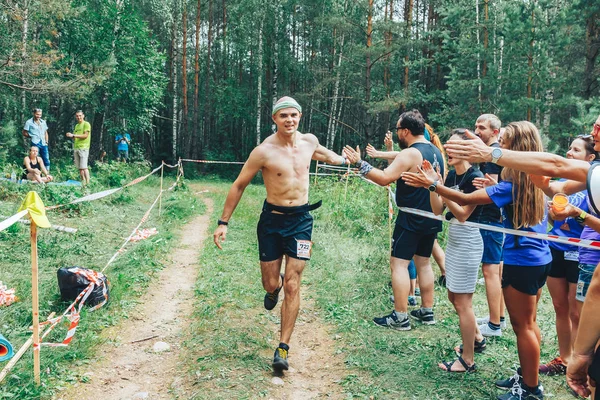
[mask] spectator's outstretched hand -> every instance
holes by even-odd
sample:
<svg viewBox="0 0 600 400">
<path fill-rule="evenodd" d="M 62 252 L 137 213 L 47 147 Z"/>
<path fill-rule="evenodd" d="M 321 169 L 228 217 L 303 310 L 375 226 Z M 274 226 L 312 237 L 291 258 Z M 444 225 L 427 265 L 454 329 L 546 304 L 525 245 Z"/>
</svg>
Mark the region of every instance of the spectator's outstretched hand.
<svg viewBox="0 0 600 400">
<path fill-rule="evenodd" d="M 465 159 L 471 162 L 479 162 L 477 163 L 492 161 L 491 153 L 493 148 L 486 145 L 481 139 L 471 132 L 467 130 L 466 133 L 470 140 L 448 140 L 444 146 L 449 157 Z"/>
<path fill-rule="evenodd" d="M 579 210 L 571 204 L 567 204 L 563 209 L 556 209 L 551 201 L 548 202 L 548 212 L 551 219 L 555 221 L 563 221 L 570 217 L 576 217 L 581 214 L 581 210 Z"/>
<path fill-rule="evenodd" d="M 369 157 L 374 158 L 379 158 L 380 154 L 380 152 L 375 149 L 371 144 L 368 144 L 366 147 L 366 152 Z"/>
<path fill-rule="evenodd" d="M 384 144 L 388 152 L 389 151 L 393 151 L 393 144 L 392 133 L 391 131 L 387 131 L 384 140 Z"/>
<path fill-rule="evenodd" d="M 407 185 L 415 187 L 428 187 L 436 181 L 440 181 L 441 179 L 438 172 L 433 169 L 431 163 L 426 160 L 423 163 L 423 167 L 417 165 L 418 172 L 404 172 L 400 177 L 405 181 Z"/>
<path fill-rule="evenodd" d="M 529 174 L 529 177 L 532 183 L 537 187 L 543 190 L 549 188 L 550 184 L 550 177 L 541 175 L 537 175 Z"/>
<path fill-rule="evenodd" d="M 475 188 L 480 189 L 498 184 L 498 181 L 494 179 L 488 174 L 486 172 L 485 177 L 482 177 L 474 178 L 472 183 Z"/>
<path fill-rule="evenodd" d="M 358 145 L 355 150 L 350 146 L 346 145 L 344 148 L 343 152 L 345 156 L 350 162 L 351 164 L 355 164 L 360 162 L 361 160 L 360 149 Z"/>
</svg>

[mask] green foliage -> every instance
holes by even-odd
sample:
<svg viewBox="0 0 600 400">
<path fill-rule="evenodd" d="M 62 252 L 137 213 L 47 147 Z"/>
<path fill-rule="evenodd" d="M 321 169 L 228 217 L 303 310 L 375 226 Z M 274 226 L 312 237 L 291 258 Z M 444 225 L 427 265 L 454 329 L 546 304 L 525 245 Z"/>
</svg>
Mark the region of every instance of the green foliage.
<svg viewBox="0 0 600 400">
<path fill-rule="evenodd" d="M 66 348 L 46 348 L 42 353 L 42 386 L 37 389 L 33 383 L 32 359 L 26 355 L 15 367 L 0 387 L 0 398 L 30 399 L 35 398 L 50 398 L 67 383 L 87 380 L 82 367 L 93 362 L 106 339 L 101 336 L 102 330 L 133 316 L 134 307 L 139 296 L 145 292 L 149 283 L 163 267 L 163 263 L 175 243 L 178 228 L 192 215 L 205 212 L 205 208 L 187 188 L 183 187 L 174 192 L 165 192 L 162 203 L 163 211 L 160 219 L 155 208 L 144 227 L 157 227 L 159 234 L 139 243 L 129 243 L 111 266 L 105 270 L 111 284 L 111 298 L 109 304 L 94 313 L 84 308 L 77 332 L 71 345 Z M 62 313 L 67 305 L 60 300 L 56 279 L 56 269 L 76 265 L 101 270 L 123 241 L 137 225 L 158 194 L 159 179 L 149 179 L 107 198 L 88 203 L 82 203 L 71 208 L 48 211 L 48 217 L 51 223 L 79 229 L 76 234 L 71 234 L 48 229 L 40 229 L 38 240 L 39 268 L 40 315 L 43 319 L 51 312 Z M 1 310 L 0 317 L 1 332 L 17 348 L 31 336 L 29 329 L 31 322 L 31 278 L 29 266 L 29 227 L 18 223 L 0 233 L 0 258 L 2 262 L 2 282 L 15 290 L 20 301 Z M 29 188 L 7 182 L 0 182 L 0 215 L 12 215 Z M 83 195 L 82 189 L 48 185 L 39 192 L 46 205 L 65 202 Z M 124 177 L 149 172 L 141 165 L 120 164 Z M 60 324 L 47 340 L 60 342 L 64 337 L 67 326 Z M 110 182 L 112 171 L 108 169 L 99 173 L 98 182 Z M 103 190 L 108 188 L 97 183 L 94 189 Z M 166 181 L 170 185 L 174 179 L 167 176 Z"/>
</svg>

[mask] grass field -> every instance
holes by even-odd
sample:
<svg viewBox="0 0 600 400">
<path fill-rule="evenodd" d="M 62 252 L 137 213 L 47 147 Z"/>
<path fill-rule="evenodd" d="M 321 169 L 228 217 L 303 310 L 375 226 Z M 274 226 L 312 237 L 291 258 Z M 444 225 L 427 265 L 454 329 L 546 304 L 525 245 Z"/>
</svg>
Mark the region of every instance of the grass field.
<svg viewBox="0 0 600 400">
<path fill-rule="evenodd" d="M 138 296 L 145 291 L 150 279 L 163 267 L 162 261 L 174 243 L 174 232 L 193 215 L 205 212 L 205 207 L 183 186 L 171 192 L 165 192 L 162 203 L 162 216 L 158 219 L 158 209 L 154 209 L 145 227 L 157 227 L 159 234 L 139 243 L 130 243 L 105 272 L 111 283 L 110 303 L 98 311 L 90 313 L 84 308 L 77 332 L 71 345 L 65 348 L 42 347 L 42 387 L 36 388 L 33 384 L 31 351 L 26 353 L 0 387 L 0 398 L 15 399 L 48 398 L 70 382 L 77 380 L 85 381 L 88 377 L 78 375 L 82 365 L 94 363 L 94 354 L 100 350 L 104 339 L 100 335 L 103 329 L 131 317 Z M 62 313 L 68 304 L 61 301 L 56 280 L 56 270 L 61 267 L 79 266 L 101 270 L 137 225 L 158 194 L 160 185 L 159 178 L 155 175 L 143 182 L 103 199 L 48 212 L 48 219 L 55 224 L 79 229 L 75 235 L 48 229 L 39 229 L 39 264 L 40 318 L 44 318 L 51 312 Z M 0 280 L 10 288 L 15 288 L 20 301 L 8 307 L 0 308 L 0 332 L 11 341 L 16 351 L 31 334 L 28 328 L 31 324 L 31 278 L 29 236 L 29 226 L 18 223 L 0 233 Z M 103 190 L 110 186 L 118 186 L 150 171 L 146 165 L 109 164 L 87 189 L 55 186 L 19 185 L 4 181 L 0 186 L 0 215 L 9 216 L 14 214 L 28 190 L 38 190 L 46 205 L 61 204 L 86 194 Z M 63 325 L 53 332 L 47 340 L 59 343 L 64 337 L 67 328 Z M 174 176 L 168 175 L 164 181 L 169 185 L 174 181 Z"/>
<path fill-rule="evenodd" d="M 460 343 L 457 317 L 446 296 L 446 289 L 436 286 L 436 326 L 423 326 L 415 322 L 410 332 L 399 332 L 375 326 L 371 318 L 389 313 L 393 308 L 390 302 L 388 255 L 387 195 L 385 190 L 358 180 L 351 181 L 346 194 L 343 182 L 320 179 L 319 183 L 311 187 L 310 201 L 324 200 L 323 207 L 313 213 L 315 217 L 313 256 L 303 276 L 303 286 L 310 286 L 315 298 L 319 313 L 340 339 L 335 341 L 339 346 L 330 356 L 343 358 L 349 371 L 340 383 L 347 398 L 403 399 L 495 399 L 501 392 L 493 387 L 494 380 L 512 375 L 512 369 L 518 362 L 515 337 L 509 325 L 503 337 L 489 340 L 486 352 L 475 357 L 480 370 L 473 374 L 449 374 L 438 369 L 437 362 L 455 358 L 453 347 Z M 202 268 L 197 286 L 198 303 L 192 329 L 194 337 L 188 345 L 190 354 L 188 369 L 198 388 L 192 397 L 227 399 L 268 397 L 270 385 L 270 358 L 277 343 L 278 316 L 262 311 L 262 290 L 258 265 L 255 228 L 264 195 L 264 187 L 249 186 L 231 220 L 225 251 L 220 252 L 210 242 L 205 246 L 201 259 Z M 551 301 L 545 289 L 537 316 L 543 337 L 542 362 L 557 357 L 557 345 Z M 573 398 L 566 391 L 565 377 L 541 377 L 547 398 L 560 399 Z M 220 216 L 228 184 L 210 183 L 210 189 L 215 202 L 214 221 Z M 475 301 L 476 315 L 487 315 L 484 286 L 478 285 Z"/>
<path fill-rule="evenodd" d="M 360 181 L 351 181 L 346 194 L 344 183 L 330 178 L 311 187 L 311 201 L 324 200 L 323 207 L 313 213 L 315 217 L 313 257 L 303 276 L 303 285 L 310 289 L 323 322 L 338 340 L 331 356 L 343 359 L 348 373 L 338 382 L 346 398 L 404 399 L 494 399 L 500 392 L 493 387 L 494 380 L 511 374 L 510 369 L 518 362 L 514 335 L 509 327 L 502 338 L 489 341 L 487 352 L 476 357 L 480 371 L 467 375 L 445 373 L 437 368 L 438 361 L 455 358 L 451 349 L 460 342 L 457 317 L 447 299 L 445 289 L 436 286 L 436 325 L 426 327 L 415 323 L 411 332 L 398 332 L 375 326 L 371 319 L 391 311 L 388 258 L 387 194 L 384 190 Z M 209 237 L 202 251 L 196 293 L 197 298 L 182 371 L 192 383 L 189 399 L 245 399 L 268 398 L 271 387 L 270 358 L 277 343 L 279 316 L 264 311 L 257 256 L 256 224 L 265 194 L 262 185 L 249 185 L 231 221 L 225 251 L 218 251 Z M 146 226 L 156 226 L 161 235 L 130 246 L 106 272 L 112 284 L 111 303 L 95 314 L 85 311 L 73 344 L 67 348 L 42 349 L 43 386 L 38 390 L 32 383 L 31 352 L 27 353 L 0 388 L 0 397 L 13 399 L 48 398 L 70 382 L 89 379 L 79 372 L 88 369 L 103 344 L 102 330 L 131 317 L 139 294 L 143 293 L 174 243 L 174 233 L 193 215 L 205 212 L 204 206 L 185 187 L 164 196 L 162 217 L 158 219 L 155 212 Z M 42 317 L 52 311 L 61 312 L 65 305 L 59 298 L 55 275 L 58 267 L 79 265 L 100 270 L 123 242 L 158 193 L 158 178 L 152 177 L 145 182 L 103 200 L 82 204 L 49 214 L 52 223 L 79 228 L 75 236 L 46 229 L 40 232 L 40 306 Z M 0 234 L 1 281 L 16 289 L 21 301 L 0 311 L 0 330 L 17 348 L 29 335 L 28 327 L 31 323 L 29 295 L 30 287 L 28 228 L 18 224 Z M 551 301 L 546 290 L 542 297 L 538 318 L 543 337 L 542 361 L 550 360 L 558 354 Z M 26 191 L 14 184 L 2 184 L 0 188 L 0 215 L 12 215 Z M 208 180 L 197 181 L 215 201 L 212 222 L 219 218 L 230 181 Z M 54 204 L 83 195 L 80 190 L 48 187 L 39 193 L 47 204 Z M 547 398 L 569 399 L 563 377 L 541 377 Z M 121 172 L 109 168 L 101 182 L 89 190 L 94 192 L 138 175 L 138 171 Z M 486 313 L 484 286 L 478 286 L 475 302 L 478 316 Z M 62 340 L 63 330 L 52 335 L 52 341 Z"/>
</svg>

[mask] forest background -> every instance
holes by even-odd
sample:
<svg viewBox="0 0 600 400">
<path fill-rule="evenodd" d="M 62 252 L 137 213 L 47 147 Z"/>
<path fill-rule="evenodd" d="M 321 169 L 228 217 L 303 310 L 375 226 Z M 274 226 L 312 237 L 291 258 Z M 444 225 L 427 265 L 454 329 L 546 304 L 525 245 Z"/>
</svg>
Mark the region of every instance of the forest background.
<svg viewBox="0 0 600 400">
<path fill-rule="evenodd" d="M 126 130 L 132 135 L 136 158 L 172 161 L 178 157 L 244 161 L 253 147 L 273 131 L 270 111 L 275 98 L 292 94 L 304 107 L 301 131 L 315 133 L 323 145 L 339 152 L 344 144 L 381 144 L 383 136 L 403 109 L 418 108 L 442 137 L 451 128 L 472 126 L 479 113 L 494 113 L 506 122 L 528 119 L 540 127 L 550 151 L 565 151 L 572 136 L 588 133 L 599 112 L 600 1 L 593 0 L 207 0 L 0 0 L 0 163 L 19 162 L 26 153 L 21 130 L 33 107 L 42 108 L 49 127 L 51 159 L 71 158 L 71 142 L 63 136 L 74 127 L 74 112 L 81 108 L 92 125 L 92 160 L 103 150 L 115 156 L 114 135 Z"/>
</svg>

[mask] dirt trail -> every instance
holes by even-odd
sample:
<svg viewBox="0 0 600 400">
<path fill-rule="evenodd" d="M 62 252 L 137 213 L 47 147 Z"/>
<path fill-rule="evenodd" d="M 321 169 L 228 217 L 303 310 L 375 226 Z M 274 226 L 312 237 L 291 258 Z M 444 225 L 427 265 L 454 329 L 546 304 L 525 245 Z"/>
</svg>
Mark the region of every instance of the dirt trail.
<svg viewBox="0 0 600 400">
<path fill-rule="evenodd" d="M 322 319 L 315 310 L 314 302 L 310 297 L 310 287 L 302 286 L 301 291 L 301 306 L 292 338 L 289 361 L 291 369 L 282 376 L 283 385 L 275 388 L 269 394 L 270 399 L 289 399 L 298 400 L 323 398 L 334 399 L 341 399 L 346 398 L 339 383 L 348 373 L 344 364 L 344 354 L 335 354 L 335 340 L 322 324 Z M 281 300 L 277 310 L 279 311 Z"/>
<path fill-rule="evenodd" d="M 207 208 L 206 214 L 196 217 L 182 228 L 179 246 L 171 255 L 171 260 L 141 299 L 133 318 L 106 332 L 106 337 L 113 339 L 103 346 L 102 360 L 90 367 L 89 382 L 77 384 L 65 393 L 59 394 L 56 399 L 66 400 L 95 399 L 111 400 L 132 399 L 171 399 L 176 397 L 185 398 L 183 379 L 186 371 L 177 371 L 183 337 L 191 314 L 194 301 L 194 287 L 199 269 L 198 262 L 201 245 L 208 235 L 209 217 L 212 213 L 213 204 L 210 199 L 204 198 Z M 170 344 L 170 351 L 157 353 L 153 352 L 153 346 L 158 340 Z M 136 343 L 131 342 L 150 337 L 158 334 L 156 338 Z"/>
<path fill-rule="evenodd" d="M 55 396 L 55 400 L 101 399 L 105 400 L 146 399 L 179 399 L 198 398 L 199 387 L 185 381 L 187 374 L 182 362 L 181 346 L 193 311 L 194 297 L 194 287 L 200 266 L 197 264 L 202 244 L 208 235 L 209 219 L 214 206 L 210 199 L 203 198 L 207 205 L 207 212 L 183 227 L 179 246 L 171 255 L 171 260 L 141 299 L 132 319 L 105 331 L 104 336 L 111 339 L 103 347 L 102 357 L 97 363 L 89 365 L 88 382 L 78 384 Z M 338 382 L 347 374 L 343 360 L 343 354 L 335 354 L 335 342 L 322 323 L 322 319 L 315 310 L 314 302 L 310 297 L 310 287 L 303 286 L 302 291 L 302 303 L 292 340 L 290 355 L 290 370 L 280 377 L 268 374 L 273 383 L 266 398 L 273 399 L 314 399 L 318 398 L 341 399 L 345 397 Z M 158 353 L 153 352 L 153 346 L 158 340 L 170 344 L 170 351 Z M 133 343 L 131 342 L 157 335 L 149 340 Z M 267 363 L 273 353 L 265 354 Z M 274 312 L 279 313 L 282 299 Z"/>
</svg>

